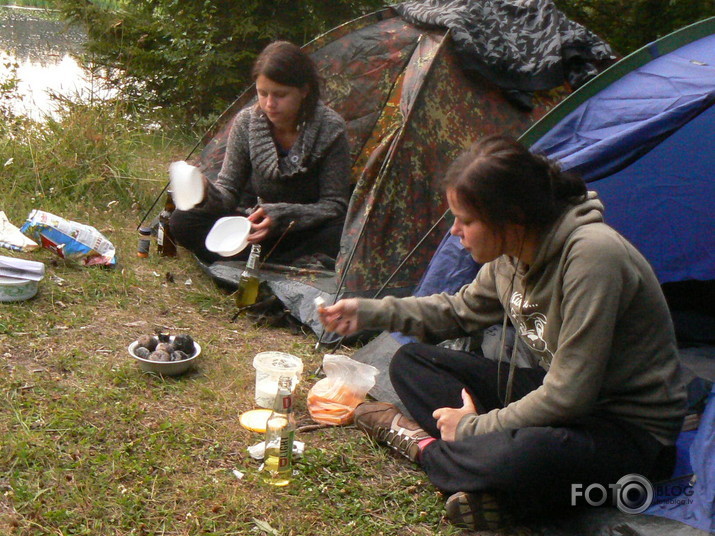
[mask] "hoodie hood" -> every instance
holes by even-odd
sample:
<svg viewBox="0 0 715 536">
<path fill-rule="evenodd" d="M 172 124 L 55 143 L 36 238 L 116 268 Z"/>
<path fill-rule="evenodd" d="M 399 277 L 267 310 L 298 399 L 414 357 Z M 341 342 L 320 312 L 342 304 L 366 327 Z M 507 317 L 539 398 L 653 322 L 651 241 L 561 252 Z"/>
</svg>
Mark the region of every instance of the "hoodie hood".
<svg viewBox="0 0 715 536">
<path fill-rule="evenodd" d="M 604 206 L 595 191 L 588 191 L 586 198 L 583 202 L 573 206 L 562 215 L 545 234 L 538 249 L 534 262 L 530 267 L 529 272 L 537 272 L 556 255 L 560 255 L 564 245 L 571 234 L 580 227 L 595 223 L 603 223 Z"/>
</svg>

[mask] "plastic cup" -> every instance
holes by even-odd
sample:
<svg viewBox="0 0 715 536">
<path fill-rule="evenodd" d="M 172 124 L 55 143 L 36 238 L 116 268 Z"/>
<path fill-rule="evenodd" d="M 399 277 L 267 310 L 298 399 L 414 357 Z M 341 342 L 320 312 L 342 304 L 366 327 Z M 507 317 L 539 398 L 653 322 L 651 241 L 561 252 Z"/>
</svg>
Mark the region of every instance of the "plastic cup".
<svg viewBox="0 0 715 536">
<path fill-rule="evenodd" d="M 206 237 L 205 242 L 206 248 L 211 251 L 225 257 L 230 257 L 239 253 L 246 247 L 248 243 L 247 238 L 251 229 L 251 223 L 247 218 L 240 216 L 229 216 L 218 219 Z"/>
<path fill-rule="evenodd" d="M 256 370 L 255 401 L 258 406 L 272 409 L 278 388 L 278 381 L 281 376 L 288 376 L 292 378 L 292 388 L 294 389 L 299 381 L 303 368 L 303 364 L 300 358 L 287 353 L 272 351 L 258 353 L 255 357 L 253 364 Z"/>
<path fill-rule="evenodd" d="M 170 180 L 173 200 L 176 206 L 180 210 L 189 210 L 202 201 L 205 194 L 202 174 L 198 168 L 183 161 L 178 161 L 172 163 L 169 167 Z"/>
</svg>

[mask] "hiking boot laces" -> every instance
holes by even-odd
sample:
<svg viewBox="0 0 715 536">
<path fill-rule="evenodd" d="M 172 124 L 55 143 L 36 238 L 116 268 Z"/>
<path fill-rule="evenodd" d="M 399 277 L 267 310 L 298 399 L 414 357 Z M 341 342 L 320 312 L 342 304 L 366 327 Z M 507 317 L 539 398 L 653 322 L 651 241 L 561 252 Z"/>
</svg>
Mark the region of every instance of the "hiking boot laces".
<svg viewBox="0 0 715 536">
<path fill-rule="evenodd" d="M 418 441 L 427 437 L 425 432 L 416 435 L 420 436 L 425 436 L 417 438 L 409 434 L 415 434 L 414 430 L 409 431 L 401 427 L 397 429 L 380 427 L 376 431 L 376 440 L 388 446 L 411 461 L 416 462 L 419 455 Z"/>
<path fill-rule="evenodd" d="M 416 462 L 419 457 L 419 442 L 430 437 L 416 422 L 403 415 L 395 405 L 383 402 L 365 402 L 356 407 L 354 420 L 357 427 L 362 430 L 375 441 L 388 446 L 411 461 Z"/>
</svg>

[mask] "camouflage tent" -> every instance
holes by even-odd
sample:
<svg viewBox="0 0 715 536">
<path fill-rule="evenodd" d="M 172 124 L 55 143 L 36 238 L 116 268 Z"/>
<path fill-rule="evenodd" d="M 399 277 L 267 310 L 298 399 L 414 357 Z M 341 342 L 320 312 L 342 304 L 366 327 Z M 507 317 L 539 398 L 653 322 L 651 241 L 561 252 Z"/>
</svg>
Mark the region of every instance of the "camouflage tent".
<svg viewBox="0 0 715 536">
<path fill-rule="evenodd" d="M 443 218 L 447 204 L 437 184 L 452 160 L 476 139 L 488 133 L 520 134 L 569 93 L 566 86 L 534 93 L 534 108 L 527 112 L 508 101 L 501 89 L 485 78 L 465 75 L 459 64 L 447 29 L 421 29 L 400 18 L 389 8 L 345 23 L 304 46 L 316 62 L 324 81 L 324 101 L 346 119 L 353 160 L 352 175 L 354 187 L 335 273 L 295 269 L 266 275 L 273 289 L 299 320 L 310 323 L 308 302 L 320 291 L 330 299 L 338 295 L 372 296 L 388 281 L 383 293 L 406 294 L 415 286 L 450 223 Z M 251 87 L 222 115 L 216 128 L 206 136 L 204 149 L 197 160 L 208 177 L 214 177 L 220 169 L 232 118 L 253 99 L 254 91 Z M 219 262 L 208 269 L 213 276 L 229 283 L 236 280 L 238 270 L 232 262 Z"/>
</svg>

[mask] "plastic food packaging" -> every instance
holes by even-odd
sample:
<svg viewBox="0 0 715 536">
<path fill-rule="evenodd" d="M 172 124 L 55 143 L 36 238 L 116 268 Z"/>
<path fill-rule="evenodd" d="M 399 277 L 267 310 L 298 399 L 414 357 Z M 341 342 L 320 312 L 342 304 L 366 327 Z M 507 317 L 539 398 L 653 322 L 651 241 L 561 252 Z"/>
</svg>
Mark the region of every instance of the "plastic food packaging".
<svg viewBox="0 0 715 536">
<path fill-rule="evenodd" d="M 70 221 L 50 213 L 34 209 L 28 216 L 27 220 L 20 230 L 24 234 L 40 243 L 42 247 L 51 250 L 62 258 L 79 260 L 85 265 L 116 265 L 115 249 L 112 243 L 108 240 L 94 227 Z"/>
<path fill-rule="evenodd" d="M 41 247 L 32 240 L 24 235 L 20 230 L 9 221 L 4 211 L 0 211 L 0 246 L 14 251 L 29 252 L 39 249 Z"/>
<path fill-rule="evenodd" d="M 375 367 L 355 361 L 346 356 L 341 355 L 325 354 L 323 362 L 323 368 L 327 376 L 319 381 L 310 389 L 307 398 L 307 404 L 310 415 L 316 422 L 325 424 L 342 425 L 352 423 L 355 408 L 364 401 L 368 392 L 375 384 L 375 378 L 379 371 Z"/>
</svg>

